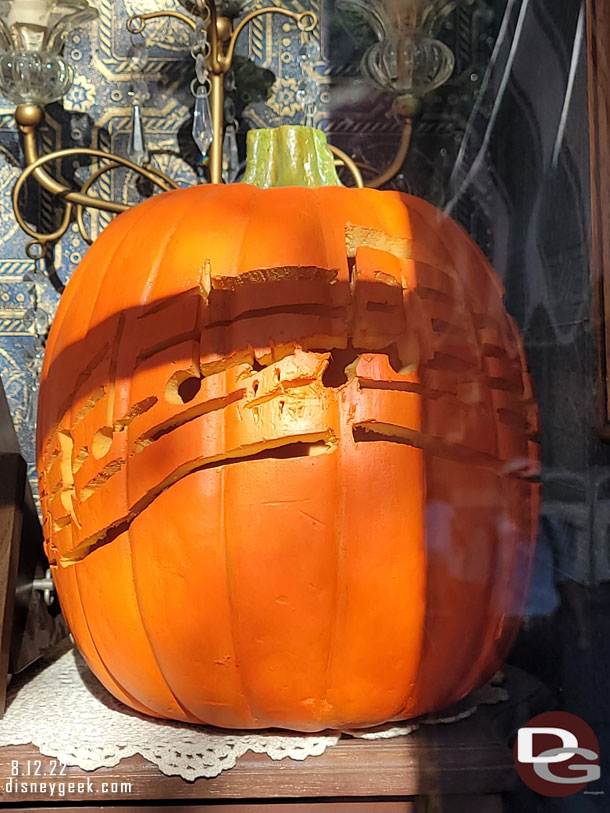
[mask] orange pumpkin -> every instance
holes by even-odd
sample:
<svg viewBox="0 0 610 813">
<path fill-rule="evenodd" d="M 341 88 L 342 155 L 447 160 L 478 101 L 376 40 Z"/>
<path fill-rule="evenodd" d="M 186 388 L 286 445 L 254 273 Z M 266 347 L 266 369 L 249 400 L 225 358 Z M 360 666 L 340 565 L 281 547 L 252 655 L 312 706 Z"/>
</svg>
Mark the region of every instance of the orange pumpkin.
<svg viewBox="0 0 610 813">
<path fill-rule="evenodd" d="M 66 288 L 49 338 L 40 394 L 38 456 L 47 552 L 66 619 L 93 672 L 118 699 L 144 714 L 238 728 L 280 726 L 309 732 L 329 727 L 367 726 L 410 717 L 451 704 L 492 675 L 510 647 L 522 609 L 535 536 L 538 488 L 530 479 L 537 462 L 537 412 L 517 327 L 503 308 L 501 284 L 475 244 L 454 222 L 423 201 L 403 194 L 320 185 L 335 173 L 322 133 L 299 127 L 253 133 L 246 184 L 195 187 L 156 196 L 117 218 L 95 242 Z"/>
</svg>

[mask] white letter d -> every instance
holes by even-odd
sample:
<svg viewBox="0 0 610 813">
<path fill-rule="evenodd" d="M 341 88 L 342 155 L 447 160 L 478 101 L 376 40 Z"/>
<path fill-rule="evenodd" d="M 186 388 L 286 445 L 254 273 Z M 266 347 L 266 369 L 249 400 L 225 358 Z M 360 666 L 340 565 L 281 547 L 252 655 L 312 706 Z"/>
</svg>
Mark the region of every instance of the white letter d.
<svg viewBox="0 0 610 813">
<path fill-rule="evenodd" d="M 571 732 L 561 728 L 549 727 L 523 727 L 518 730 L 517 743 L 517 758 L 520 763 L 548 763 L 565 761 L 574 756 L 574 752 L 567 750 L 553 756 L 533 756 L 533 740 L 535 734 L 543 734 L 555 736 L 561 739 L 563 748 L 567 749 L 572 748 L 576 749 L 580 746 L 575 735 Z"/>
</svg>

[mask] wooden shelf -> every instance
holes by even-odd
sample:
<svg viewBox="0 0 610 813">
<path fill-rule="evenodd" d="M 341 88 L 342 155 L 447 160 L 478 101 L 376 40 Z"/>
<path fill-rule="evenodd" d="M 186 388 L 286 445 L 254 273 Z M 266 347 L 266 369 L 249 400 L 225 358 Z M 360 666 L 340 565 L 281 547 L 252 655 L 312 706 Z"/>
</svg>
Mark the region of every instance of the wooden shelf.
<svg viewBox="0 0 610 813">
<path fill-rule="evenodd" d="M 537 681 L 519 670 L 508 668 L 507 676 L 508 701 L 479 708 L 470 718 L 454 723 L 422 727 L 407 737 L 382 740 L 362 740 L 346 737 L 322 755 L 300 762 L 289 760 L 273 761 L 264 755 L 248 753 L 240 759 L 235 767 L 214 778 L 188 782 L 178 777 L 166 777 L 152 764 L 140 757 L 125 759 L 115 767 L 88 772 L 76 767 L 66 769 L 63 782 L 86 783 L 88 779 L 95 790 L 91 793 L 75 791 L 62 798 L 51 798 L 49 793 L 7 793 L 5 789 L 14 760 L 23 774 L 35 760 L 41 760 L 41 772 L 49 770 L 50 758 L 41 756 L 33 746 L 0 748 L 0 803 L 18 805 L 35 802 L 60 803 L 93 807 L 110 803 L 130 804 L 157 801 L 174 801 L 173 811 L 183 804 L 197 802 L 225 802 L 244 810 L 255 801 L 317 800 L 313 809 L 346 801 L 353 806 L 368 801 L 376 806 L 370 809 L 407 810 L 416 797 L 441 795 L 452 802 L 441 810 L 496 811 L 498 795 L 512 788 L 517 780 L 508 742 L 516 728 L 548 705 L 547 691 Z M 44 781 L 45 777 L 24 777 L 20 781 Z M 123 782 L 131 783 L 131 792 L 119 789 Z M 103 783 L 109 783 L 110 792 L 103 792 Z M 110 790 L 113 782 L 119 785 L 115 791 Z"/>
</svg>

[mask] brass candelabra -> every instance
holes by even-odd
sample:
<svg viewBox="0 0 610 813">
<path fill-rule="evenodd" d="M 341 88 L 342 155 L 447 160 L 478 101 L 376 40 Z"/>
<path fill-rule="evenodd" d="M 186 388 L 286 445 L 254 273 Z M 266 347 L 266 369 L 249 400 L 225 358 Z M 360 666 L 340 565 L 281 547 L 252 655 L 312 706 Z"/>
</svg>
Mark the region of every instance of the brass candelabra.
<svg viewBox="0 0 610 813">
<path fill-rule="evenodd" d="M 16 220 L 31 239 L 25 250 L 31 259 L 42 259 L 49 245 L 63 237 L 74 218 L 83 238 L 91 242 L 85 226 L 84 209 L 91 208 L 116 214 L 128 209 L 127 204 L 93 195 L 91 190 L 101 176 L 120 167 L 136 173 L 163 191 L 178 187 L 174 180 L 158 169 L 145 162 L 138 163 L 108 152 L 91 148 L 66 148 L 44 155 L 39 155 L 37 144 L 37 129 L 43 119 L 43 104 L 65 92 L 70 83 L 70 68 L 64 65 L 69 77 L 63 79 L 63 90 L 54 96 L 20 103 L 16 106 L 15 118 L 23 138 L 25 167 L 14 188 L 13 203 Z M 256 18 L 269 14 L 281 15 L 293 21 L 303 37 L 318 26 L 318 16 L 312 11 L 297 12 L 277 6 L 269 6 L 251 11 L 236 23 L 229 16 L 219 13 L 216 0 L 189 0 L 188 8 L 193 17 L 177 10 L 162 10 L 132 15 L 127 22 L 127 28 L 132 35 L 141 35 L 149 21 L 172 17 L 186 26 L 205 43 L 205 49 L 201 49 L 209 84 L 209 112 L 211 127 L 207 165 L 208 180 L 212 183 L 222 183 L 223 158 L 225 77 L 232 67 L 237 40 L 246 27 Z M 414 118 L 420 107 L 420 94 L 426 89 L 408 90 L 417 78 L 421 86 L 422 79 L 412 68 L 401 87 L 408 91 L 396 97 L 392 113 L 402 124 L 402 135 L 394 159 L 382 171 L 366 164 L 357 163 L 343 151 L 331 145 L 337 164 L 345 166 L 351 173 L 357 186 L 364 186 L 361 170 L 368 172 L 366 186 L 377 189 L 392 180 L 404 164 L 410 145 Z M 63 201 L 65 208 L 61 222 L 52 233 L 39 233 L 27 223 L 20 209 L 21 193 L 25 184 L 32 177 L 42 189 Z M 51 176 L 46 166 L 63 158 L 84 156 L 103 162 L 79 189 L 75 189 Z M 373 10 L 360 0 L 340 0 L 345 7 L 352 7 L 365 16 L 374 13 L 387 29 L 391 29 L 383 14 L 382 0 L 375 0 L 376 5 Z M 65 0 L 78 10 L 72 15 L 74 26 L 98 13 L 84 0 Z M 424 59 L 425 77 L 430 85 L 435 81 L 436 61 L 432 60 L 429 66 Z M 376 70 L 375 83 L 383 84 L 383 72 L 372 59 L 368 59 Z M 61 64 L 61 57 L 56 54 L 55 59 Z"/>
</svg>

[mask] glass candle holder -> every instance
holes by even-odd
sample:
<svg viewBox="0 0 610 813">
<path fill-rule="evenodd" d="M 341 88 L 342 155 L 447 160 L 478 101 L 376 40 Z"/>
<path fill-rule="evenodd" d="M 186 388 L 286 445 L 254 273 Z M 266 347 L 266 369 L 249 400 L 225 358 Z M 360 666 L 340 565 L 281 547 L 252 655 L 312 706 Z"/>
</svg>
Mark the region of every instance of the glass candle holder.
<svg viewBox="0 0 610 813">
<path fill-rule="evenodd" d="M 398 95 L 420 97 L 446 82 L 454 69 L 454 57 L 450 49 L 435 37 L 441 22 L 458 4 L 461 0 L 337 0 L 338 7 L 359 14 L 369 22 L 379 41 L 367 50 L 362 62 L 362 73 L 377 85 Z"/>
<path fill-rule="evenodd" d="M 0 93 L 15 104 L 36 104 L 43 105 L 61 98 L 72 84 L 73 72 L 61 55 L 68 32 L 98 17 L 98 11 L 85 0 L 0 0 Z"/>
</svg>

